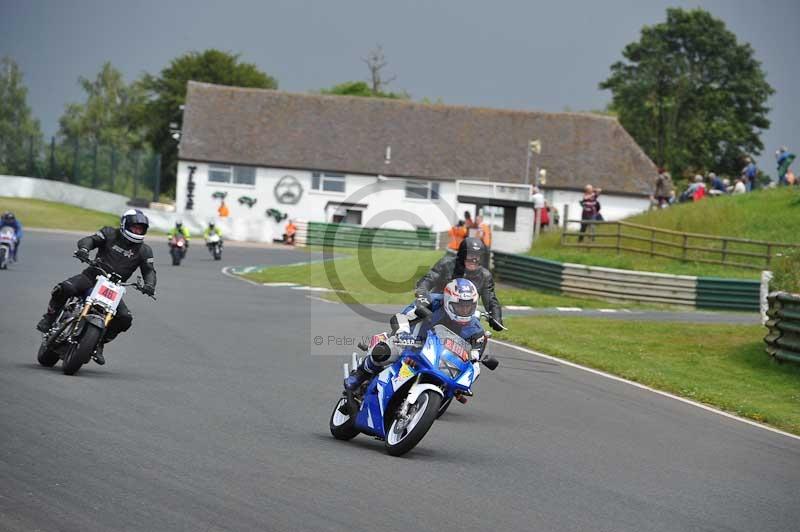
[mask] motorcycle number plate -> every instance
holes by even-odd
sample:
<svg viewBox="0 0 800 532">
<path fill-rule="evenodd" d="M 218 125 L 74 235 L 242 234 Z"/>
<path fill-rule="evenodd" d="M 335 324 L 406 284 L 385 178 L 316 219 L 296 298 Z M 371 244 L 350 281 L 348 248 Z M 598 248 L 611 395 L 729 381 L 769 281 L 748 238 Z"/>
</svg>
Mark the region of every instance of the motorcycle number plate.
<svg viewBox="0 0 800 532">
<path fill-rule="evenodd" d="M 118 292 L 112 289 L 105 285 L 101 285 L 98 290 L 98 293 L 102 296 L 112 301 L 116 300 L 118 296 Z"/>
<path fill-rule="evenodd" d="M 106 277 L 99 276 L 95 285 L 90 295 L 90 298 L 106 306 L 109 310 L 114 311 L 118 307 L 119 303 L 123 296 L 125 291 L 124 287 L 122 287 L 110 282 Z"/>
</svg>

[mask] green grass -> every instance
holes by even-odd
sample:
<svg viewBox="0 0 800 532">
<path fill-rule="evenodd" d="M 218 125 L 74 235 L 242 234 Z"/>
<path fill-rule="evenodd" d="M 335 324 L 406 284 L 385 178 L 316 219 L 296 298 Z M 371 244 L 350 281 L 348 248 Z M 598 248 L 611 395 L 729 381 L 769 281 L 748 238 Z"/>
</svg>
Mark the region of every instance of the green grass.
<svg viewBox="0 0 800 532">
<path fill-rule="evenodd" d="M 800 366 L 774 363 L 765 352 L 763 340 L 767 330 L 762 326 L 718 325 L 621 321 L 597 318 L 549 317 L 514 317 L 507 320 L 509 331 L 497 333 L 496 337 L 613 374 L 731 412 L 800 435 Z"/>
<path fill-rule="evenodd" d="M 39 228 L 64 229 L 91 232 L 106 225 L 115 226 L 119 225 L 119 217 L 110 214 L 59 203 L 33 199 L 0 197 L 0 212 L 12 211 L 23 226 L 23 229 L 28 227 Z"/>
<path fill-rule="evenodd" d="M 633 223 L 676 231 L 768 241 L 798 243 L 794 228 L 800 225 L 800 193 L 795 189 L 781 188 L 761 191 L 743 195 L 709 198 L 697 203 L 680 204 L 666 209 L 649 211 L 625 220 Z M 675 260 L 628 252 L 617 253 L 613 250 L 589 250 L 562 247 L 560 243 L 560 232 L 548 232 L 531 248 L 530 255 L 553 260 L 608 267 L 687 275 L 712 276 L 757 279 L 758 271 L 734 267 Z M 731 244 L 728 249 L 755 252 L 763 249 L 741 244 Z M 649 243 L 626 241 L 625 245 L 642 249 L 649 249 Z M 649 237 L 649 233 L 627 228 L 623 232 Z M 617 229 L 599 226 L 597 234 L 609 233 Z M 613 244 L 615 239 L 598 239 L 596 243 Z M 719 259 L 719 254 L 707 255 L 698 254 L 699 257 Z M 708 246 L 708 243 L 690 240 L 688 244 Z M 656 246 L 656 251 L 667 252 L 667 247 Z M 666 235 L 658 235 L 658 239 L 671 240 Z M 680 242 L 679 237 L 672 237 L 673 241 Z M 747 258 L 735 258 L 747 263 Z"/>
<path fill-rule="evenodd" d="M 335 252 L 336 258 L 331 265 L 313 261 L 291 266 L 275 266 L 244 276 L 257 282 L 292 282 L 310 286 L 342 289 L 346 291 L 346 296 L 363 303 L 405 304 L 413 300 L 413 286 L 444 253 L 440 251 L 428 251 L 375 248 L 371 251 L 363 249 L 359 258 L 357 249 L 337 248 Z M 540 307 L 550 307 L 563 306 L 589 308 L 665 308 L 654 305 L 617 304 L 595 299 L 562 296 L 557 294 L 503 287 L 498 287 L 497 294 L 501 304 Z M 340 300 L 336 294 L 324 294 L 325 299 Z M 340 278 L 340 284 L 334 286 L 333 271 Z M 374 266 L 369 265 L 369 256 Z"/>
</svg>

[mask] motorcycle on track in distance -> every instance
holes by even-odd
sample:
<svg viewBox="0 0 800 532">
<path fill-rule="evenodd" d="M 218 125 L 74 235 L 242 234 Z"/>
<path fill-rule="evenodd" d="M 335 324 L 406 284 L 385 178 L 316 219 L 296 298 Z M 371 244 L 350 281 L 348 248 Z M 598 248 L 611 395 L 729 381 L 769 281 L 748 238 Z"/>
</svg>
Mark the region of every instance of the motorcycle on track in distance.
<svg viewBox="0 0 800 532">
<path fill-rule="evenodd" d="M 7 269 L 8 265 L 12 258 L 16 244 L 16 235 L 14 229 L 8 226 L 0 227 L 0 269 Z"/>
<path fill-rule="evenodd" d="M 215 260 L 221 260 L 222 246 L 222 241 L 221 237 L 217 234 L 210 234 L 206 239 L 206 243 L 209 251 Z"/>
<path fill-rule="evenodd" d="M 63 361 L 63 374 L 73 375 L 85 364 L 91 360 L 102 340 L 108 325 L 116 313 L 116 310 L 128 287 L 143 291 L 141 279 L 134 283 L 123 283 L 119 274 L 107 271 L 107 267 L 101 262 L 77 257 L 83 262 L 100 270 L 101 274 L 97 275 L 94 287 L 82 296 L 71 298 L 67 301 L 51 327 L 43 336 L 37 356 L 38 363 L 46 367 L 53 367 L 59 360 Z M 148 296 L 155 300 L 155 296 Z"/>
<path fill-rule="evenodd" d="M 172 258 L 172 266 L 179 266 L 182 260 L 185 258 L 187 246 L 186 238 L 182 235 L 178 234 L 169 239 L 170 254 Z"/>
<path fill-rule="evenodd" d="M 470 343 L 442 324 L 437 324 L 430 330 L 424 343 L 412 345 L 400 344 L 396 337 L 389 340 L 406 347 L 395 363 L 388 366 L 354 392 L 345 390 L 334 406 L 329 425 L 332 435 L 339 440 L 350 440 L 360 433 L 373 436 L 385 442 L 385 448 L 390 455 L 400 456 L 414 448 L 423 438 L 439 415 L 443 403 L 454 398 L 473 396 L 471 388 L 480 373 L 480 363 L 492 371 L 499 365 L 497 360 L 471 349 Z M 418 307 L 415 311 L 419 318 L 430 317 L 430 310 Z M 353 353 L 353 369 L 358 365 L 357 355 Z M 346 363 L 344 369 L 345 378 L 351 373 Z M 482 317 L 492 318 L 487 314 L 481 313 Z"/>
</svg>

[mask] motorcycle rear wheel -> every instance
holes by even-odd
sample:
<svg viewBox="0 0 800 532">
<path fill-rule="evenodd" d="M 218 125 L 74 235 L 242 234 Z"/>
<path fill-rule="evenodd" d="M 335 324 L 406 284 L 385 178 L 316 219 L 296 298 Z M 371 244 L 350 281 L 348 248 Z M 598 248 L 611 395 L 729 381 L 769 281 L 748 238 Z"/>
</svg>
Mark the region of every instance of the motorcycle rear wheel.
<svg viewBox="0 0 800 532">
<path fill-rule="evenodd" d="M 436 419 L 442 400 L 442 396 L 432 390 L 424 390 L 419 396 L 416 402 L 409 408 L 415 408 L 415 412 L 409 413 L 410 419 L 403 425 L 395 416 L 391 421 L 386 437 L 385 444 L 388 454 L 395 456 L 401 456 L 414 448 L 426 434 Z"/>
<path fill-rule="evenodd" d="M 90 360 L 91 356 L 99 342 L 102 332 L 99 328 L 87 324 L 85 329 L 77 344 L 70 346 L 64 359 L 62 370 L 65 375 L 73 375 L 80 369 L 82 365 Z"/>
<path fill-rule="evenodd" d="M 347 401 L 345 397 L 341 397 L 335 405 L 330 420 L 329 425 L 331 433 L 336 439 L 343 440 L 349 440 L 355 437 L 360 432 L 355 427 L 355 418 L 341 413 L 338 409 Z"/>
</svg>

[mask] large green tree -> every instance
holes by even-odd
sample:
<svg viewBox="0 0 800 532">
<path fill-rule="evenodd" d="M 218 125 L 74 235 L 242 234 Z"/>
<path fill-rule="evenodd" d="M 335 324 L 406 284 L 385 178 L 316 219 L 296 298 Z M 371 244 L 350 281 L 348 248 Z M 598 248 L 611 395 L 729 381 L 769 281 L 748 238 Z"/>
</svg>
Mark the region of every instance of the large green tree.
<svg viewBox="0 0 800 532">
<path fill-rule="evenodd" d="M 97 144 L 107 146 L 114 146 L 123 150 L 142 147 L 144 139 L 143 129 L 139 126 L 137 118 L 146 102 L 144 91 L 138 83 L 126 84 L 120 71 L 113 67 L 110 62 L 106 62 L 94 79 L 79 77 L 79 83 L 87 96 L 85 102 L 69 104 L 59 121 L 60 126 L 59 135 L 64 143 L 71 145 L 77 138 L 85 145 Z"/>
<path fill-rule="evenodd" d="M 739 174 L 744 154 L 759 154 L 764 147 L 760 139 L 761 131 L 769 127 L 767 99 L 773 92 L 749 44 L 739 43 L 735 34 L 728 30 L 723 22 L 702 9 L 688 10 L 669 8 L 665 22 L 643 28 L 639 41 L 628 44 L 621 53 L 626 60 L 612 64 L 610 77 L 599 84 L 600 88 L 612 90 L 612 109 L 617 112 L 621 123 L 657 165 L 666 167 L 678 176 L 712 169 L 719 173 Z"/>
<path fill-rule="evenodd" d="M 155 149 L 161 154 L 162 190 L 174 191 L 177 166 L 177 150 L 178 142 L 174 139 L 171 124 L 180 130 L 182 123 L 181 107 L 185 102 L 187 84 L 190 80 L 231 86 L 274 89 L 278 87 L 277 80 L 263 72 L 254 64 L 241 62 L 238 54 L 232 54 L 213 49 L 209 49 L 202 52 L 191 52 L 176 58 L 157 76 L 146 74 L 141 81 L 141 85 L 148 92 L 149 100 L 140 119 L 147 129 L 147 137 Z"/>
<path fill-rule="evenodd" d="M 32 167 L 38 159 L 42 143 L 42 136 L 39 121 L 32 116 L 30 108 L 27 103 L 27 89 L 23 82 L 23 75 L 17 63 L 6 55 L 0 61 L 0 174 L 20 175 L 35 174 L 36 170 Z"/>
</svg>

